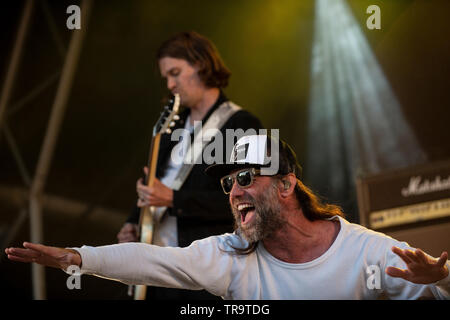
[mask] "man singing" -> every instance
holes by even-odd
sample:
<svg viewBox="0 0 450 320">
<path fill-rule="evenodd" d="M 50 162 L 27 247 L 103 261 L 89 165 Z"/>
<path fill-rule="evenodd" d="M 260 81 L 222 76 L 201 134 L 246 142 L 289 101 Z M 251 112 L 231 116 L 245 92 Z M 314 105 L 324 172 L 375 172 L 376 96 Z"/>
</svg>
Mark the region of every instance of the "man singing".
<svg viewBox="0 0 450 320">
<path fill-rule="evenodd" d="M 66 270 L 71 265 L 80 266 L 82 274 L 90 274 L 128 283 L 197 290 L 204 289 L 225 299 L 376 299 L 382 297 L 390 299 L 418 299 L 425 298 L 446 299 L 450 298 L 450 282 L 448 254 L 444 251 L 439 258 L 434 258 L 409 245 L 345 220 L 339 207 L 322 203 L 301 181 L 301 168 L 292 149 L 287 144 L 275 137 L 266 135 L 243 136 L 236 144 L 229 163 L 211 165 L 207 170 L 208 174 L 220 180 L 224 192 L 229 195 L 229 203 L 233 212 L 236 228 L 235 232 L 211 237 L 196 241 L 187 247 L 161 247 L 139 243 L 127 243 L 98 247 L 87 247 L 67 249 L 24 243 L 24 248 L 7 248 L 8 259 L 24 262 L 33 262 Z M 367 269 L 379 269 L 379 285 L 374 287 L 369 285 Z M 267 170 L 275 160 L 278 165 L 274 170 Z"/>
</svg>

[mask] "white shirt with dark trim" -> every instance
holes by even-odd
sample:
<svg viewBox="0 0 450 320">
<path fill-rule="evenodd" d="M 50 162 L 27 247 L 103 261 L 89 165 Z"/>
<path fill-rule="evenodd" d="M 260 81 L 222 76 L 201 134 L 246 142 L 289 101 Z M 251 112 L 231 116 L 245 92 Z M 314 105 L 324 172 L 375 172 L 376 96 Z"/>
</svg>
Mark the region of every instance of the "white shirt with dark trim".
<svg viewBox="0 0 450 320">
<path fill-rule="evenodd" d="M 186 120 L 183 133 L 179 143 L 172 149 L 177 151 L 176 154 L 171 154 L 169 158 L 166 170 L 163 177 L 160 178 L 161 183 L 170 188 L 175 180 L 180 169 L 183 163 L 183 160 L 187 151 L 185 139 L 190 139 L 190 135 L 194 130 L 194 126 L 190 122 L 190 114 Z M 177 219 L 178 217 L 166 214 L 159 223 L 157 228 L 155 228 L 152 243 L 159 246 L 167 246 L 176 247 L 180 244 L 178 242 Z M 165 211 L 166 207 L 162 208 L 156 209 Z M 171 157 L 173 156 L 177 157 L 176 161 Z"/>
<path fill-rule="evenodd" d="M 405 263 L 391 251 L 391 247 L 410 248 L 408 244 L 349 222 L 337 216 L 341 225 L 338 236 L 328 250 L 318 258 L 306 263 L 286 263 L 272 256 L 260 242 L 256 250 L 248 255 L 237 255 L 231 247 L 244 247 L 247 243 L 235 233 L 209 237 L 192 243 L 188 248 L 162 247 L 140 243 L 126 243 L 97 247 L 84 246 L 76 249 L 82 257 L 82 274 L 90 274 L 123 282 L 127 284 L 137 284 L 197 290 L 204 289 L 225 299 L 377 299 L 381 297 L 391 299 L 450 299 L 450 275 L 436 283 L 428 285 L 415 284 L 399 278 L 393 278 L 385 273 L 386 267 L 393 266 L 405 269 Z M 450 264 L 448 260 L 447 265 L 450 269 Z"/>
</svg>

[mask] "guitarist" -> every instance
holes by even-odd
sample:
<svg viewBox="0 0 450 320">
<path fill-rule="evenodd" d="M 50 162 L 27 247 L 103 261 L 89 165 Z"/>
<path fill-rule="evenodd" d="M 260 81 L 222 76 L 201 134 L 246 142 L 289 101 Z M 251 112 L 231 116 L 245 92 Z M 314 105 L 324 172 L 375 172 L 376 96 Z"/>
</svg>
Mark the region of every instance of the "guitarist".
<svg viewBox="0 0 450 320">
<path fill-rule="evenodd" d="M 146 186 L 141 179 L 137 181 L 138 205 L 117 235 L 119 242 L 139 241 L 137 235 L 140 207 L 146 206 L 167 207 L 155 231 L 152 243 L 162 246 L 188 246 L 192 241 L 214 235 L 233 231 L 233 223 L 227 199 L 223 192 L 219 183 L 205 174 L 204 171 L 208 165 L 204 163 L 194 165 L 179 189 L 175 190 L 168 187 L 179 170 L 179 166 L 172 161 L 171 154 L 178 141 L 171 141 L 170 134 L 163 134 L 161 138 L 155 183 L 151 189 Z M 161 75 L 167 82 L 167 87 L 173 94 L 178 92 L 184 110 L 180 114 L 180 119 L 173 129 L 183 128 L 192 134 L 185 139 L 194 139 L 194 121 L 201 121 L 204 127 L 209 119 L 217 115 L 221 107 L 229 102 L 223 91 L 231 74 L 223 62 L 213 43 L 203 36 L 195 32 L 181 32 L 164 42 L 156 53 Z M 220 131 L 225 139 L 225 129 L 261 129 L 262 125 L 258 118 L 244 110 L 239 109 L 226 119 L 222 119 Z M 195 291 L 149 287 L 147 291 L 147 299 L 217 299 L 205 291 Z M 228 157 L 224 149 L 224 161 Z"/>
</svg>

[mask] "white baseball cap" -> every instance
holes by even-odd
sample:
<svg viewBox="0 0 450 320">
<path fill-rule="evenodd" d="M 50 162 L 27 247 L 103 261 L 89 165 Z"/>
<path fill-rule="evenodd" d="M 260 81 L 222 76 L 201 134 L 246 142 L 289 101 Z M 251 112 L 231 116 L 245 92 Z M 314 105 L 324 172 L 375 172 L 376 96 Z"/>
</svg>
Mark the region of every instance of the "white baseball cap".
<svg viewBox="0 0 450 320">
<path fill-rule="evenodd" d="M 248 135 L 240 138 L 234 146 L 231 153 L 229 161 L 224 164 L 213 164 L 206 168 L 205 172 L 209 175 L 218 178 L 220 178 L 230 173 L 231 171 L 250 167 L 263 168 L 260 173 L 263 175 L 287 174 L 293 171 L 300 180 L 302 168 L 297 161 L 295 153 L 289 145 L 277 137 L 270 135 Z"/>
</svg>

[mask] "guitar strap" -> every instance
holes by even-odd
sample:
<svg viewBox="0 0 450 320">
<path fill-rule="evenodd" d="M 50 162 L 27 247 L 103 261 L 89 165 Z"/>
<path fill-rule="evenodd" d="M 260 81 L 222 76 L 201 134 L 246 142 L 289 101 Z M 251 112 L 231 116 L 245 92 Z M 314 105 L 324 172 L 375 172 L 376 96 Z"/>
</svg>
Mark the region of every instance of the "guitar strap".
<svg viewBox="0 0 450 320">
<path fill-rule="evenodd" d="M 211 115 L 203 126 L 201 131 L 199 132 L 194 131 L 194 142 L 190 144 L 180 167 L 173 182 L 169 187 L 173 190 L 178 191 L 182 186 L 195 164 L 202 163 L 203 148 L 219 134 L 222 127 L 231 116 L 242 108 L 231 101 L 226 101 L 219 106 Z M 156 214 L 155 220 L 159 222 L 163 218 L 165 210 Z M 215 131 L 215 134 L 210 137 L 204 135 Z"/>
</svg>

